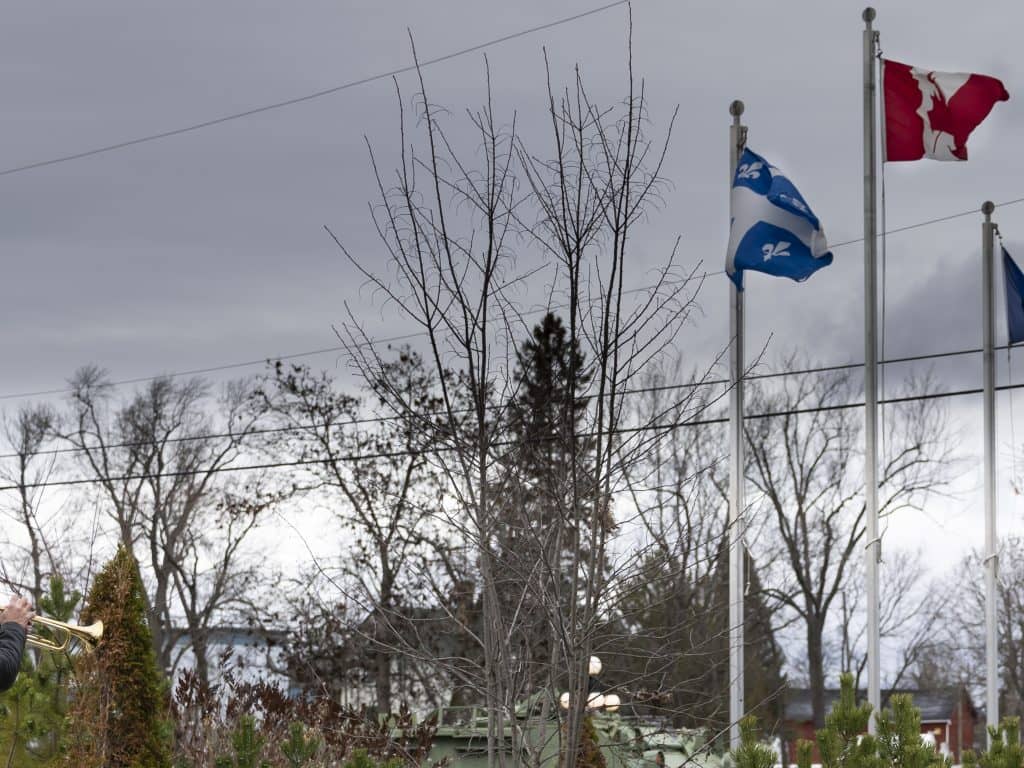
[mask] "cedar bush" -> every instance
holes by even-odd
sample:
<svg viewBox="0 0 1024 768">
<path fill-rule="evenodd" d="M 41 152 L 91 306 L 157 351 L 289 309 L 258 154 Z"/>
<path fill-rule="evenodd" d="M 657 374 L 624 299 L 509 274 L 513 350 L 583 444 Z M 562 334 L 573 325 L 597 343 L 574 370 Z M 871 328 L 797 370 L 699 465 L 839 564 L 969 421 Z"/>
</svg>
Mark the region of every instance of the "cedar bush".
<svg viewBox="0 0 1024 768">
<path fill-rule="evenodd" d="M 606 768 L 607 764 L 604 756 L 600 748 L 600 739 L 591 716 L 588 714 L 583 718 L 577 755 L 576 764 L 577 768 Z M 562 729 L 563 741 L 568 733 L 564 723 Z M 568 745 L 564 744 L 563 749 L 568 749 Z M 567 763 L 563 759 L 562 764 Z"/>
<path fill-rule="evenodd" d="M 103 640 L 93 654 L 81 657 L 76 669 L 65 765 L 75 768 L 170 768 L 171 760 L 167 703 L 161 676 L 156 666 L 151 634 L 146 619 L 143 588 L 137 563 L 130 552 L 122 546 L 97 576 L 88 597 L 83 622 L 102 620 L 105 628 Z"/>
</svg>

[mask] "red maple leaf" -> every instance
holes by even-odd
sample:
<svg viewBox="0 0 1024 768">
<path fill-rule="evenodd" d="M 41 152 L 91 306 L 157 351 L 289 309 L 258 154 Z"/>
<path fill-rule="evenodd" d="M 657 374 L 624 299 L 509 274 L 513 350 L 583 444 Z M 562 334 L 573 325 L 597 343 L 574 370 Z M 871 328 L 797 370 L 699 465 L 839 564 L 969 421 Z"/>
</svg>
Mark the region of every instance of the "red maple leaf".
<svg viewBox="0 0 1024 768">
<path fill-rule="evenodd" d="M 942 133 L 948 134 L 953 137 L 954 143 L 952 154 L 959 159 L 967 160 L 966 141 L 971 128 L 963 131 L 964 126 L 955 120 L 946 98 L 935 78 L 934 72 L 929 72 L 928 79 L 934 89 L 932 95 L 932 107 L 928 113 L 929 123 L 935 137 L 933 142 L 938 143 Z M 934 144 L 930 151 L 935 152 Z"/>
</svg>

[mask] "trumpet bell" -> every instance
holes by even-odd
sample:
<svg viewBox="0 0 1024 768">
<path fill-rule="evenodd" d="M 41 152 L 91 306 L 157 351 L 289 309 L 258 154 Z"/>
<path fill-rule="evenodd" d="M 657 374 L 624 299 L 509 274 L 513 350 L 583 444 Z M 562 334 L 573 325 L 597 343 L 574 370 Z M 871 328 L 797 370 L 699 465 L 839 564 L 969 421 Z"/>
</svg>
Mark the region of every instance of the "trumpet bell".
<svg viewBox="0 0 1024 768">
<path fill-rule="evenodd" d="M 45 650 L 55 652 L 63 652 L 68 650 L 75 640 L 88 652 L 93 651 L 102 639 L 104 629 L 102 621 L 97 621 L 89 625 L 82 626 L 70 624 L 38 615 L 32 619 L 32 628 L 44 628 L 53 635 L 53 639 L 46 637 L 31 629 L 26 639 L 26 644 Z M 5 606 L 0 605 L 0 613 L 4 610 Z"/>
<path fill-rule="evenodd" d="M 103 621 L 97 621 L 92 624 L 80 628 L 81 631 L 85 633 L 96 643 L 100 641 L 102 637 L 104 629 Z"/>
<path fill-rule="evenodd" d="M 67 630 L 74 638 L 82 643 L 91 650 L 99 643 L 103 636 L 104 626 L 102 621 L 96 621 L 89 625 L 67 625 Z"/>
<path fill-rule="evenodd" d="M 85 651 L 92 652 L 98 646 L 103 634 L 103 624 L 99 621 L 84 626 L 68 624 L 45 618 L 41 623 L 38 616 L 32 621 L 47 627 L 54 636 L 53 640 L 31 633 L 25 642 L 46 650 L 57 652 L 63 652 L 68 650 L 74 641 L 79 643 Z"/>
</svg>

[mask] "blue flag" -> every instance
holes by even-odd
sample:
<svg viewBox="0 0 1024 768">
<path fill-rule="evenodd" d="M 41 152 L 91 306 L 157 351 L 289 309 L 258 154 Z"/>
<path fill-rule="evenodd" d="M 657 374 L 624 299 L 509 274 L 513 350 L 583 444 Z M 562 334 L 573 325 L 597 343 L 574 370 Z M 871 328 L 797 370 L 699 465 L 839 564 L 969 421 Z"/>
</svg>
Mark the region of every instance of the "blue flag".
<svg viewBox="0 0 1024 768">
<path fill-rule="evenodd" d="M 833 255 L 829 252 L 824 232 L 819 221 L 795 186 L 780 170 L 752 151 L 745 149 L 735 172 L 731 195 L 733 216 L 725 270 L 739 290 L 743 290 L 743 271 L 748 269 L 802 281 L 819 269 L 832 263 Z"/>
<path fill-rule="evenodd" d="M 1004 271 L 1004 280 L 1006 297 L 1007 323 L 1009 344 L 1014 344 L 1024 341 L 1024 274 L 1006 250 L 1002 248 Z"/>
</svg>

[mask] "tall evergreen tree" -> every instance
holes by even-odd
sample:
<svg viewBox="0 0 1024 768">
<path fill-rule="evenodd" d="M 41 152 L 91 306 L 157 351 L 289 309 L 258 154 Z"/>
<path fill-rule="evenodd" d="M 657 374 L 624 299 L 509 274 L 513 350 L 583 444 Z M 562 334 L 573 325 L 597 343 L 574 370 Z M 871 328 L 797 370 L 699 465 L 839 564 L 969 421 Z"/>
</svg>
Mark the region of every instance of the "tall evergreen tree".
<svg viewBox="0 0 1024 768">
<path fill-rule="evenodd" d="M 506 612 L 517 614 L 516 651 L 533 688 L 549 684 L 559 637 L 556 625 L 570 615 L 574 577 L 569 563 L 584 561 L 574 554 L 586 549 L 581 531 L 588 528 L 594 488 L 586 467 L 591 442 L 579 434 L 587 404 L 581 395 L 590 380 L 583 354 L 559 317 L 549 312 L 533 329 L 531 337 L 518 350 L 514 380 L 516 391 L 509 408 L 510 437 L 514 442 L 501 483 L 503 513 L 498 527 L 496 547 L 504 572 L 500 591 Z"/>
<path fill-rule="evenodd" d="M 514 376 L 516 394 L 510 406 L 510 425 L 517 444 L 514 452 L 523 480 L 530 484 L 532 492 L 530 499 L 534 511 L 541 512 L 544 505 L 552 512 L 566 509 L 573 456 L 586 451 L 586 441 L 579 438 L 576 431 L 585 412 L 586 404 L 580 394 L 586 387 L 590 377 L 577 339 L 570 339 L 562 320 L 549 312 L 533 329 L 531 338 L 517 351 L 517 366 Z"/>
</svg>

